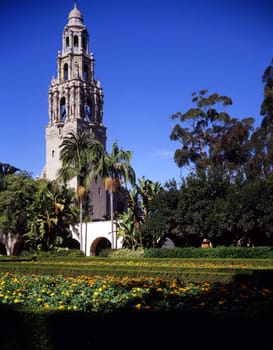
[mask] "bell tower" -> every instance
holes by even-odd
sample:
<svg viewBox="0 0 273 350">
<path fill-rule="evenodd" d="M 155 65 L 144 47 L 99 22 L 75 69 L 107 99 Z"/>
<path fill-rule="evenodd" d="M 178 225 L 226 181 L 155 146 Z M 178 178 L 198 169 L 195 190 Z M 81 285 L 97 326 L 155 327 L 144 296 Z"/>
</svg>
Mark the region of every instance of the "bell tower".
<svg viewBox="0 0 273 350">
<path fill-rule="evenodd" d="M 100 142 L 106 147 L 106 129 L 103 125 L 103 93 L 100 82 L 94 78 L 94 57 L 93 53 L 89 53 L 89 35 L 83 20 L 83 16 L 77 7 L 76 1 L 74 7 L 70 12 L 68 16 L 67 23 L 64 28 L 62 38 L 62 50 L 58 52 L 57 61 L 57 77 L 53 77 L 48 91 L 48 104 L 49 122 L 46 128 L 46 164 L 41 177 L 51 180 L 56 179 L 57 172 L 62 165 L 59 158 L 60 154 L 60 146 L 65 136 L 81 127 L 89 128 Z M 101 180 L 97 183 L 93 183 L 91 187 L 91 198 L 93 209 L 93 219 L 101 219 L 107 212 L 107 195 Z M 75 188 L 77 187 L 76 179 L 71 180 L 71 186 Z"/>
</svg>

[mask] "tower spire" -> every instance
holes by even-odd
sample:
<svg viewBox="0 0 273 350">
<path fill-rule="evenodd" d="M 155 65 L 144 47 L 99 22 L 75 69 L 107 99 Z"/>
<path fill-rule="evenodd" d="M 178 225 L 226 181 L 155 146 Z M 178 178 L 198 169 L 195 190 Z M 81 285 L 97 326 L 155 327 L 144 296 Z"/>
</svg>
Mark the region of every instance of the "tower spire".
<svg viewBox="0 0 273 350">
<path fill-rule="evenodd" d="M 89 36 L 87 28 L 84 24 L 82 14 L 77 7 L 77 1 L 73 0 L 74 6 L 68 15 L 68 21 L 64 28 L 62 36 L 62 50 L 58 52 L 57 61 L 57 76 L 52 80 L 48 90 L 48 102 L 49 122 L 46 128 L 46 164 L 43 173 L 47 179 L 52 180 L 57 178 L 58 170 L 62 167 L 62 163 L 60 159 L 60 146 L 62 142 L 72 131 L 75 132 L 83 128 L 90 131 L 94 136 L 96 140 L 106 147 L 106 129 L 103 124 L 103 91 L 99 81 L 94 78 L 94 58 L 93 54 L 89 52 Z M 105 191 L 102 179 L 98 179 L 98 183 L 91 183 L 90 192 L 92 199 L 92 219 L 102 219 L 108 212 L 108 198 Z M 69 187 L 77 189 L 77 176 L 68 183 Z"/>
</svg>

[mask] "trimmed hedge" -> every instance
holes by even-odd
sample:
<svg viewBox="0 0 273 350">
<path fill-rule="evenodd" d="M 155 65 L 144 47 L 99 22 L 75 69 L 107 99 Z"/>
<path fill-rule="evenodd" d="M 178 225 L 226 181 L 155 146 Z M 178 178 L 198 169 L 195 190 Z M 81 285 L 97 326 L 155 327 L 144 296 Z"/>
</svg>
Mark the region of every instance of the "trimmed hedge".
<svg viewBox="0 0 273 350">
<path fill-rule="evenodd" d="M 91 314 L 79 312 L 39 312 L 35 309 L 17 308 L 0 304 L 1 349 L 23 350 L 102 349 L 118 348 L 122 350 L 131 347 L 138 349 L 168 349 L 173 348 L 223 350 L 239 350 L 243 349 L 254 350 L 272 350 L 272 315 L 269 306 L 257 308 L 250 314 L 231 314 L 227 313 L 211 315 L 205 312 L 182 312 L 178 311 L 166 312 L 154 312 L 137 310 L 133 312 L 119 311 L 109 314 Z"/>
<path fill-rule="evenodd" d="M 273 259 L 273 247 L 266 247 L 268 246 L 251 248 L 247 247 L 236 247 L 216 246 L 218 247 L 205 249 L 201 248 L 188 247 L 180 248 L 166 248 L 162 249 L 156 248 L 145 249 L 142 257 L 149 258 L 242 258 L 265 259 Z"/>
<path fill-rule="evenodd" d="M 85 275 L 92 276 L 97 275 L 104 276 L 108 275 L 122 277 L 137 277 L 141 276 L 162 278 L 179 279 L 185 283 L 192 282 L 228 283 L 234 281 L 234 276 L 244 276 L 245 281 L 253 278 L 253 273 L 264 270 L 269 272 L 273 270 L 272 261 L 269 259 L 226 259 L 210 259 L 178 258 L 174 259 L 160 258 L 148 258 L 128 259 L 122 258 L 116 259 L 110 258 L 84 257 L 80 258 L 56 257 L 44 257 L 37 261 L 11 261 L 0 262 L 0 272 L 5 272 L 27 274 L 59 275 L 70 276 Z"/>
</svg>

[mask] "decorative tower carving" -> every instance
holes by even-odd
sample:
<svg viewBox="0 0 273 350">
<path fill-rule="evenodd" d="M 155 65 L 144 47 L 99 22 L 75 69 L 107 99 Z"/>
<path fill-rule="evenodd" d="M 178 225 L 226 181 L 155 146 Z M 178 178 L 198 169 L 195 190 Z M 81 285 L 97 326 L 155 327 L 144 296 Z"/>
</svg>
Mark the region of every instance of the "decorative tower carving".
<svg viewBox="0 0 273 350">
<path fill-rule="evenodd" d="M 83 17 L 75 1 L 74 8 L 69 12 L 68 21 L 64 28 L 62 39 L 62 52 L 58 51 L 57 64 L 57 78 L 53 77 L 48 92 L 48 104 L 49 122 L 46 128 L 46 164 L 42 176 L 50 180 L 56 179 L 57 172 L 62 165 L 59 158 L 60 152 L 60 146 L 65 136 L 70 132 L 82 127 L 89 128 L 100 142 L 106 147 L 106 129 L 103 125 L 103 93 L 100 82 L 94 78 L 94 57 L 93 53 L 89 53 L 89 35 L 86 27 L 83 21 Z M 92 219 L 100 219 L 107 214 L 107 196 L 101 180 L 97 183 L 93 183 L 91 187 L 91 192 L 93 212 Z M 71 184 L 75 189 L 77 185 L 76 179 L 72 179 Z"/>
</svg>

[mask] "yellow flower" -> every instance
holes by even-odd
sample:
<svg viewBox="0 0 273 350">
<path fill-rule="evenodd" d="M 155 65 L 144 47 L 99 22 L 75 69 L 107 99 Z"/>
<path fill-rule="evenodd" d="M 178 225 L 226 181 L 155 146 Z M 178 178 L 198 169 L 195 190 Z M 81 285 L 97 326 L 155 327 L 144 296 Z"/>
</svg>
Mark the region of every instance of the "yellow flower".
<svg viewBox="0 0 273 350">
<path fill-rule="evenodd" d="M 170 288 L 174 288 L 177 287 L 177 281 L 173 281 L 171 285 L 170 284 Z"/>
<path fill-rule="evenodd" d="M 141 303 L 140 303 L 134 306 L 136 307 L 134 308 L 141 309 Z"/>
<path fill-rule="evenodd" d="M 14 303 L 19 303 L 19 299 L 17 298 L 15 298 L 14 301 Z"/>
<path fill-rule="evenodd" d="M 272 294 L 272 290 L 265 288 L 263 288 L 262 291 L 262 295 L 265 296 Z"/>
</svg>

